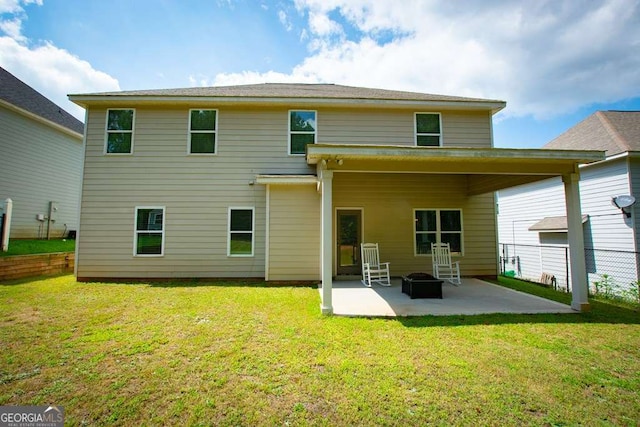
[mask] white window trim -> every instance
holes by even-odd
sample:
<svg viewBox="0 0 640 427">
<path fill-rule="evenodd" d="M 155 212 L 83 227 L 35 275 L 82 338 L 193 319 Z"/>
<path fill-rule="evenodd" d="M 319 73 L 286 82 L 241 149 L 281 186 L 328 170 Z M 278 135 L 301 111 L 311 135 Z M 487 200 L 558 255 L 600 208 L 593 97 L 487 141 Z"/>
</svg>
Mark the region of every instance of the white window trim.
<svg viewBox="0 0 640 427">
<path fill-rule="evenodd" d="M 251 207 L 234 206 L 228 208 L 228 212 L 227 241 L 227 257 L 254 257 L 255 251 L 255 207 L 251 206 Z M 232 254 L 231 251 L 231 212 L 235 210 L 252 210 L 251 248 L 251 254 Z M 247 231 L 237 231 L 236 233 L 247 233 Z"/>
<path fill-rule="evenodd" d="M 287 143 L 288 147 L 287 150 L 289 156 L 305 156 L 305 153 L 291 153 L 291 134 L 311 134 L 311 132 L 303 131 L 291 131 L 291 112 L 313 112 L 315 115 L 316 124 L 315 129 L 313 133 L 314 137 L 314 144 L 317 143 L 318 137 L 318 114 L 317 110 L 294 109 L 290 109 L 288 112 L 288 122 Z"/>
<path fill-rule="evenodd" d="M 438 147 L 443 147 L 443 134 L 442 121 L 442 117 L 441 113 L 437 112 L 414 112 L 414 145 L 418 147 L 418 136 L 439 136 L 439 143 Z M 438 115 L 440 132 L 439 134 L 435 133 L 418 133 L 417 128 L 417 114 L 434 114 Z"/>
<path fill-rule="evenodd" d="M 166 206 L 136 206 L 134 212 L 134 220 L 133 253 L 134 257 L 163 257 L 165 248 L 165 233 L 166 211 Z M 163 214 L 162 219 L 162 230 L 138 230 L 137 227 L 138 211 L 142 209 L 157 209 L 162 210 Z M 148 233 L 150 232 L 158 233 L 160 232 L 162 233 L 161 252 L 160 254 L 138 254 L 137 249 L 138 233 Z"/>
<path fill-rule="evenodd" d="M 191 156 L 212 156 L 217 155 L 218 147 L 218 123 L 219 113 L 218 109 L 210 108 L 195 108 L 189 109 L 188 116 L 187 141 L 187 154 Z M 191 135 L 194 133 L 213 133 L 215 136 L 214 149 L 213 153 L 191 153 Z M 191 115 L 192 111 L 215 111 L 215 128 L 213 131 L 207 130 L 191 130 Z"/>
<path fill-rule="evenodd" d="M 136 108 L 130 108 L 124 107 L 122 108 L 111 108 L 107 109 L 105 116 L 105 132 L 103 152 L 104 155 L 113 156 L 129 156 L 133 154 L 134 150 L 135 129 L 136 121 Z M 132 127 L 131 131 L 124 131 L 120 130 L 116 131 L 115 130 L 111 131 L 108 129 L 109 119 L 108 121 L 110 111 L 117 111 L 120 110 L 132 110 L 133 112 Z M 131 145 L 130 152 L 126 153 L 108 153 L 108 136 L 110 132 L 124 133 L 129 132 L 131 133 Z"/>
<path fill-rule="evenodd" d="M 416 235 L 418 234 L 417 227 L 417 223 L 415 220 L 417 211 L 436 211 L 436 242 L 441 244 L 441 232 L 442 234 L 441 226 L 440 211 L 458 211 L 460 214 L 460 230 L 459 232 L 461 240 L 461 248 L 460 252 L 451 252 L 452 255 L 464 256 L 464 225 L 463 210 L 459 208 L 414 208 L 412 217 L 413 225 L 413 236 L 414 256 L 423 257 L 431 257 L 431 254 L 417 254 Z M 447 231 L 447 233 L 459 233 L 456 231 Z"/>
</svg>

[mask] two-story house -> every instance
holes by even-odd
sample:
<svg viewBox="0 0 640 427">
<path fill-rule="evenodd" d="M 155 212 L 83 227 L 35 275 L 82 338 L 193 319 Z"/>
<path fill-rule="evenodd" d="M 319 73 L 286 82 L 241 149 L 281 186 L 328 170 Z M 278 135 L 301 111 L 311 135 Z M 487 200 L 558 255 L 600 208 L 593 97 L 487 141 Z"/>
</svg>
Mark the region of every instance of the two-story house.
<svg viewBox="0 0 640 427">
<path fill-rule="evenodd" d="M 506 106 L 503 101 L 320 84 L 259 84 L 251 85 L 70 95 L 71 100 L 87 109 L 86 147 L 76 273 L 79 280 L 102 278 L 256 277 L 268 280 L 322 280 L 322 311 L 331 312 L 332 278 L 360 274 L 359 242 L 379 242 L 382 259 L 390 262 L 394 277 L 416 271 L 430 271 L 430 242 L 449 242 L 466 276 L 496 276 L 498 267 L 495 190 L 552 176 L 563 176 L 568 188 L 573 191 L 577 164 L 602 159 L 601 152 L 492 149 L 492 115 Z M 568 217 L 580 217 L 579 204 L 568 203 Z M 586 304 L 586 296 L 577 295 L 576 307 Z"/>
<path fill-rule="evenodd" d="M 83 123 L 6 70 L 0 67 L 0 214 L 6 199 L 11 199 L 13 203 L 10 238 L 65 238 L 78 227 L 78 208 L 83 158 Z"/>
</svg>

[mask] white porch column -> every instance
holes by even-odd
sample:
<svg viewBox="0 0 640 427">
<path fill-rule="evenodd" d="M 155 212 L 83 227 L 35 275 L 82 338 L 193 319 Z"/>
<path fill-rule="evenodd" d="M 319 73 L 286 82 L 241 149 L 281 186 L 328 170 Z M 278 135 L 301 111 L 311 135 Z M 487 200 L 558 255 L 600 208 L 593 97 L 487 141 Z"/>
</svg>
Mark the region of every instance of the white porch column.
<svg viewBox="0 0 640 427">
<path fill-rule="evenodd" d="M 589 311 L 588 292 L 588 283 L 585 260 L 583 230 L 579 186 L 579 173 L 576 172 L 571 174 L 563 175 L 563 179 L 565 195 L 568 232 L 568 239 L 571 267 L 571 275 L 572 309 L 579 311 Z"/>
<path fill-rule="evenodd" d="M 332 297 L 332 255 L 333 251 L 332 228 L 332 219 L 333 215 L 332 208 L 332 185 L 333 171 L 327 170 L 321 170 L 320 173 L 322 197 L 321 198 L 321 266 L 322 288 L 322 295 L 321 310 L 322 314 L 330 315 L 333 314 Z"/>
</svg>

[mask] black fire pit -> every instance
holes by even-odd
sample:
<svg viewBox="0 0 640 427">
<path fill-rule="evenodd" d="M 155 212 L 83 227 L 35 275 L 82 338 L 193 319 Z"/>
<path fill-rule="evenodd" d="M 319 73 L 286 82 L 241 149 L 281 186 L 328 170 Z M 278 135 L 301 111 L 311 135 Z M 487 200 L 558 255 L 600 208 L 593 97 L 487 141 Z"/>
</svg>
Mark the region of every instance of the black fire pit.
<svg viewBox="0 0 640 427">
<path fill-rule="evenodd" d="M 418 298 L 438 298 L 442 299 L 442 285 L 443 281 L 438 279 L 427 273 L 413 273 L 402 277 L 402 292 L 408 294 L 411 299 Z"/>
</svg>

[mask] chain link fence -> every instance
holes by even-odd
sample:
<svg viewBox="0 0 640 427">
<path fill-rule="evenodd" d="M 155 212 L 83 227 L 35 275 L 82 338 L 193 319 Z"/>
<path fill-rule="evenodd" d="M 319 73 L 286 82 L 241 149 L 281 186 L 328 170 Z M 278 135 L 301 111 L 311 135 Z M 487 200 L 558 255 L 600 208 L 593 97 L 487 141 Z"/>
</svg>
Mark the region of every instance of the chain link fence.
<svg viewBox="0 0 640 427">
<path fill-rule="evenodd" d="M 571 269 L 570 256 L 568 247 L 547 245 L 531 245 L 504 243 L 500 243 L 500 264 L 501 274 L 544 284 L 565 292 L 571 292 Z M 590 292 L 616 298 L 621 298 L 638 302 L 639 295 L 638 258 L 639 252 L 589 248 L 585 248 L 585 260 Z"/>
</svg>

